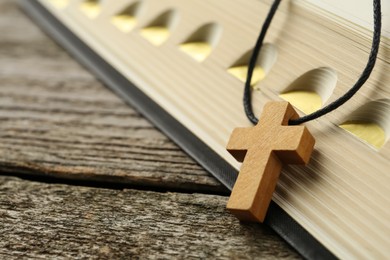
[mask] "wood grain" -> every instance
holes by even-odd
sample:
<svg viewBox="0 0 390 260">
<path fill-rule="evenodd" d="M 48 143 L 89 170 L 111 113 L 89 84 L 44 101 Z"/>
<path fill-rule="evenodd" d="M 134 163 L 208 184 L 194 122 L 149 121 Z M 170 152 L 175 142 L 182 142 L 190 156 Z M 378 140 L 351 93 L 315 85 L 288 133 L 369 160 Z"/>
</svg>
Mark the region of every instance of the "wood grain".
<svg viewBox="0 0 390 260">
<path fill-rule="evenodd" d="M 12 177 L 0 177 L 0 257 L 9 259 L 32 258 L 58 259 L 71 258 L 118 258 L 185 259 L 204 258 L 233 259 L 293 259 L 299 257 L 284 242 L 265 227 L 259 224 L 243 225 L 223 209 L 227 198 L 215 195 L 169 193 L 162 193 L 132 190 L 116 190 L 60 185 L 51 185 L 25 181 Z"/>
<path fill-rule="evenodd" d="M 73 0 L 63 9 L 56 8 L 46 0 L 38 0 L 90 47 L 134 83 L 145 93 L 197 136 L 213 150 L 238 170 L 240 166 L 230 155 L 225 148 L 232 130 L 238 126 L 250 126 L 242 107 L 243 83 L 226 71 L 252 48 L 270 5 L 268 0 L 253 0 L 240 2 L 232 0 L 187 1 L 165 0 L 148 0 L 143 12 L 137 18 L 138 23 L 130 33 L 123 33 L 110 22 L 111 18 L 136 0 L 101 1 L 101 13 L 93 20 L 80 12 L 80 0 Z M 374 149 L 338 126 L 350 118 L 355 111 L 372 102 L 382 102 L 385 112 L 390 103 L 389 40 L 383 37 L 375 69 L 363 88 L 346 104 L 333 112 L 306 124 L 316 138 L 316 146 L 311 162 L 306 166 L 289 165 L 283 168 L 273 198 L 276 203 L 339 258 L 385 258 L 390 244 L 386 234 L 390 233 L 388 222 L 390 216 L 389 199 L 390 176 L 389 171 L 390 142 L 385 143 L 379 151 Z M 277 50 L 277 60 L 265 78 L 254 87 L 262 90 L 253 92 L 252 103 L 256 114 L 260 113 L 265 103 L 281 99 L 279 95 L 291 90 L 302 90 L 298 85 L 308 85 L 302 89 L 314 91 L 321 97 L 323 105 L 330 104 L 354 85 L 366 63 L 373 33 L 355 26 L 329 13 L 323 12 L 305 1 L 284 1 L 275 18 L 265 40 Z M 194 31 L 213 21 L 224 29 L 218 43 L 209 56 L 200 64 L 181 51 L 179 47 Z M 175 29 L 165 43 L 157 47 L 151 44 L 140 35 L 140 31 L 162 13 L 173 9 L 178 18 Z M 363 119 L 382 125 L 386 133 L 390 133 L 389 113 L 379 113 L 380 116 L 367 114 Z M 303 80 L 297 80 L 304 75 L 311 75 Z"/>
<path fill-rule="evenodd" d="M 257 125 L 253 127 L 239 128 L 234 129 L 227 146 L 227 149 L 238 161 L 243 162 L 238 178 L 233 188 L 227 207 L 229 211 L 242 221 L 263 222 L 273 195 L 283 164 L 307 164 L 312 154 L 315 142 L 314 138 L 305 126 L 289 126 L 289 120 L 299 118 L 299 116 L 292 106 L 287 102 L 281 102 L 275 101 L 266 103 Z"/>
<path fill-rule="evenodd" d="M 155 187 L 161 190 L 175 190 L 213 192 L 224 192 L 222 186 L 141 116 L 118 99 L 41 32 L 17 7 L 13 0 L 0 0 L 0 96 L 0 174 L 12 174 L 50 176 L 77 180 L 108 182 L 129 184 L 147 189 Z M 31 182 L 12 177 L 0 176 L 0 259 L 58 259 L 81 258 L 103 259 L 112 258 L 221 258 L 298 258 L 297 254 L 266 227 L 259 225 L 242 225 L 224 210 L 225 197 L 212 195 L 169 193 L 130 190 L 108 189 Z"/>
<path fill-rule="evenodd" d="M 99 82 L 40 31 L 19 9 L 14 1 L 4 0 L 0 2 L 0 171 L 4 172 L 51 176 L 70 179 L 92 180 L 105 182 L 124 183 L 143 186 L 154 186 L 163 189 L 179 189 L 212 192 L 225 192 L 224 188 L 211 176 L 134 110 L 126 105 Z"/>
</svg>

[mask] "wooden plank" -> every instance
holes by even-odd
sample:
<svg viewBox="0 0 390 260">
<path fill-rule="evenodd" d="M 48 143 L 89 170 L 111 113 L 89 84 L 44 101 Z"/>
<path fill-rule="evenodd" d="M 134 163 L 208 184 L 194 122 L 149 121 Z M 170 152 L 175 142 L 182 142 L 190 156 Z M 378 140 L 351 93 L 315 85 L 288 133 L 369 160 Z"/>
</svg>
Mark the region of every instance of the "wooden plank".
<svg viewBox="0 0 390 260">
<path fill-rule="evenodd" d="M 12 177 L 0 177 L 0 216 L 2 220 L 0 227 L 0 258 L 92 258 L 127 258 L 131 257 L 168 259 L 175 258 L 217 258 L 221 259 L 242 258 L 248 259 L 261 258 L 298 258 L 297 254 L 270 230 L 266 227 L 259 224 L 241 224 L 223 208 L 228 198 L 216 195 L 165 193 L 131 190 L 115 190 L 39 183 L 25 181 Z"/>
<path fill-rule="evenodd" d="M 128 183 L 132 185 L 155 186 L 162 188 L 178 188 L 186 190 L 221 192 L 226 190 L 219 183 L 148 122 L 108 90 L 47 37 L 21 12 L 14 1 L 0 1 L 0 85 L 0 171 L 54 176 L 62 178 L 94 180 L 108 182 Z"/>
<path fill-rule="evenodd" d="M 114 27 L 110 21 L 117 14 L 126 8 L 134 0 L 108 1 L 99 2 L 100 12 L 93 20 L 80 10 L 83 0 L 71 0 L 65 9 L 56 8 L 46 0 L 38 0 L 91 48 L 143 91 L 169 113 L 192 131 L 207 145 L 238 169 L 238 165 L 226 151 L 225 147 L 232 130 L 238 126 L 250 126 L 242 110 L 242 83 L 225 71 L 234 64 L 239 64 L 255 41 L 262 20 L 265 16 L 269 6 L 265 2 L 256 0 L 240 2 L 229 0 L 198 1 L 150 0 L 137 18 L 138 24 L 131 33 L 124 33 Z M 384 144 L 390 126 L 388 118 L 390 93 L 386 87 L 389 64 L 385 54 L 389 46 L 387 40 L 383 39 L 375 70 L 369 81 L 348 104 L 324 117 L 306 124 L 317 140 L 313 158 L 307 167 L 293 166 L 284 167 L 273 197 L 275 202 L 310 233 L 340 258 L 384 258 L 383 254 L 390 246 L 385 234 L 390 232 L 387 221 L 390 217 L 390 211 L 385 207 L 389 202 L 388 189 L 390 178 L 388 171 L 390 141 Z M 286 2 L 276 16 L 266 40 L 273 50 L 267 55 L 271 63 L 277 60 L 269 74 L 258 86 L 262 90 L 253 92 L 254 113 L 259 113 L 266 102 L 280 99 L 280 94 L 300 108 L 299 102 L 306 104 L 301 109 L 308 112 L 307 103 L 314 109 L 333 101 L 352 86 L 364 67 L 370 48 L 371 33 L 353 29 L 347 23 L 341 23 L 331 14 L 325 14 L 300 3 L 308 1 L 297 1 L 291 4 Z M 217 33 L 221 38 L 210 56 L 203 63 L 198 63 L 180 51 L 180 44 L 192 38 L 191 33 L 211 22 L 223 29 L 223 33 Z M 166 10 L 172 10 L 179 18 L 169 40 L 157 47 L 148 43 L 139 32 Z M 353 118 L 374 123 L 379 131 L 381 150 L 376 150 L 337 126 Z M 314 94 L 314 99 L 291 99 L 291 90 L 301 98 L 301 89 L 308 91 L 304 96 Z M 371 109 L 363 109 L 364 113 L 355 113 L 367 104 Z"/>
</svg>

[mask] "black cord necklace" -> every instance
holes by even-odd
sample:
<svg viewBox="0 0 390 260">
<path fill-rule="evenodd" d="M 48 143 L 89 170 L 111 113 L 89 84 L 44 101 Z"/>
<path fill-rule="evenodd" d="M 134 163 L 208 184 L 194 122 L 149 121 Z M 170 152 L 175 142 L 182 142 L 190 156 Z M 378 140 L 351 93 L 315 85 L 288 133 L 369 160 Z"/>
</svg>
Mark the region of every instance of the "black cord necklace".
<svg viewBox="0 0 390 260">
<path fill-rule="evenodd" d="M 289 103 L 276 101 L 265 103 L 260 120 L 254 115 L 251 100 L 251 79 L 265 36 L 281 0 L 275 0 L 266 18 L 252 54 L 248 68 L 248 72 L 244 92 L 244 107 L 247 117 L 256 126 L 234 129 L 227 144 L 227 150 L 239 161 L 243 163 L 226 208 L 243 221 L 258 221 L 263 222 L 283 164 L 308 164 L 314 148 L 315 140 L 308 128 L 299 124 L 318 118 L 338 108 L 351 98 L 362 86 L 369 77 L 375 65 L 380 42 L 381 20 L 381 7 L 380 0 L 373 0 L 374 6 L 374 33 L 371 51 L 366 67 L 353 87 L 348 90 L 345 94 L 330 104 L 305 117 L 300 117 Z"/>
<path fill-rule="evenodd" d="M 382 21 L 381 20 L 381 0 L 373 0 L 374 18 L 374 30 L 371 51 L 365 68 L 356 83 L 343 95 L 336 100 L 324 107 L 308 115 L 288 121 L 290 125 L 298 125 L 318 118 L 336 109 L 345 103 L 355 95 L 368 79 L 375 65 L 380 43 Z M 258 118 L 254 115 L 251 100 L 251 82 L 253 74 L 257 61 L 258 56 L 260 52 L 267 32 L 273 18 L 277 10 L 281 0 L 275 0 L 272 5 L 263 25 L 252 54 L 248 67 L 248 71 L 244 91 L 243 104 L 246 115 L 250 122 L 256 125 L 258 122 Z"/>
</svg>

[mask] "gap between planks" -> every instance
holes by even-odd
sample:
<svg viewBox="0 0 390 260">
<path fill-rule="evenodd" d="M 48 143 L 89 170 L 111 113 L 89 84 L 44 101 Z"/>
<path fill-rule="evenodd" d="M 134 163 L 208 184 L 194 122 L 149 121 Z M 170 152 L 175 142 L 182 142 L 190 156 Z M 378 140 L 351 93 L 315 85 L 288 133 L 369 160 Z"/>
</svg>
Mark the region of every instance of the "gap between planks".
<svg viewBox="0 0 390 260">
<path fill-rule="evenodd" d="M 0 139 L 0 171 L 31 179 L 34 174 L 37 180 L 53 182 L 93 183 L 104 187 L 104 182 L 121 187 L 137 187 L 141 189 L 166 190 L 186 192 L 201 192 L 215 194 L 226 194 L 227 190 L 216 180 L 134 110 L 126 105 L 65 53 L 24 15 L 14 2 L 9 0 L 0 2 L 0 47 Z"/>
<path fill-rule="evenodd" d="M 125 257 L 148 258 L 207 258 L 230 259 L 234 258 L 289 259 L 299 259 L 298 255 L 267 227 L 259 224 L 240 224 L 233 215 L 227 214 L 224 206 L 228 198 L 214 195 L 171 193 L 158 193 L 149 191 L 101 189 L 54 184 L 47 184 L 21 180 L 17 178 L 0 176 L 0 216 L 2 220 L 0 227 L 0 255 L 8 259 L 27 258 L 121 258 Z"/>
</svg>

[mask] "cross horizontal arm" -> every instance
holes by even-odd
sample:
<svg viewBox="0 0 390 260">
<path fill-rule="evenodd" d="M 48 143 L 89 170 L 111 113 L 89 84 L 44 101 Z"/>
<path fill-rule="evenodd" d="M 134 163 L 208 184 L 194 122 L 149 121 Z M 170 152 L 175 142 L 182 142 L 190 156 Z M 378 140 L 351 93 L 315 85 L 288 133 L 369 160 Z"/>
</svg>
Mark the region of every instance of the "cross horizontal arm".
<svg viewBox="0 0 390 260">
<path fill-rule="evenodd" d="M 273 150 L 282 162 L 286 164 L 307 164 L 309 161 L 315 142 L 314 138 L 305 126 L 288 126 L 290 127 L 281 126 L 277 142 L 275 142 Z"/>
<path fill-rule="evenodd" d="M 254 127 L 249 127 L 251 128 L 238 128 L 234 129 L 226 148 L 232 155 L 237 161 L 242 162 L 244 159 L 247 151 L 251 146 L 253 142 L 252 138 L 249 138 L 253 135 Z"/>
</svg>

